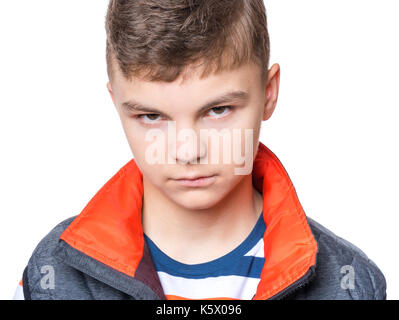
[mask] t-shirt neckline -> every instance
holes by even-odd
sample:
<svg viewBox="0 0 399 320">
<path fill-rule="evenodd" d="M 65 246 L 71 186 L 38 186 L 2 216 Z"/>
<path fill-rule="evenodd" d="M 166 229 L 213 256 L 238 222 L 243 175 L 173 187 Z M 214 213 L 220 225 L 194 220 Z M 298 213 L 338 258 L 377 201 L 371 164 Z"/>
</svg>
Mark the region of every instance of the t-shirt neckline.
<svg viewBox="0 0 399 320">
<path fill-rule="evenodd" d="M 262 240 L 266 227 L 263 218 L 263 211 L 262 211 L 255 225 L 249 235 L 235 248 L 233 250 L 222 256 L 213 260 L 207 262 L 196 264 L 186 264 L 173 259 L 160 250 L 156 244 L 145 234 L 143 235 L 148 246 L 155 265 L 162 265 L 162 269 L 174 274 L 189 275 L 191 276 L 208 274 L 230 265 L 238 260 L 236 259 L 243 256 L 258 243 L 261 238 Z"/>
</svg>

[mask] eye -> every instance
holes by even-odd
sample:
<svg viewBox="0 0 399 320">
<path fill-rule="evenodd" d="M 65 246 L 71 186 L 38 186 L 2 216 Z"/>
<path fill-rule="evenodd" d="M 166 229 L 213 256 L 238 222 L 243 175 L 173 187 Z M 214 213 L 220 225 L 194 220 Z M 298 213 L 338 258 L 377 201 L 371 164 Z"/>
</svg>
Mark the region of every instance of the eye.
<svg viewBox="0 0 399 320">
<path fill-rule="evenodd" d="M 217 106 L 219 107 L 215 107 L 211 109 L 210 108 L 210 113 L 212 110 L 216 116 L 216 118 L 220 118 L 220 117 L 225 115 L 233 108 L 230 106 Z"/>
<path fill-rule="evenodd" d="M 162 120 L 162 116 L 159 114 L 154 114 L 143 114 L 135 116 L 136 118 L 140 120 L 145 124 L 150 124 L 148 125 L 154 124 L 161 120 Z M 208 114 L 212 112 L 215 114 L 213 116 L 211 113 L 211 117 L 216 118 L 221 118 L 227 114 L 228 114 L 231 109 L 234 107 L 230 106 L 220 106 L 209 109 Z"/>
<path fill-rule="evenodd" d="M 160 115 L 158 114 L 141 114 L 143 115 L 138 115 L 137 118 L 140 119 L 149 119 L 149 121 L 144 121 L 142 122 L 148 123 L 152 123 L 157 121 L 159 119 L 156 117 L 160 117 Z M 146 117 L 148 118 L 145 118 Z"/>
</svg>

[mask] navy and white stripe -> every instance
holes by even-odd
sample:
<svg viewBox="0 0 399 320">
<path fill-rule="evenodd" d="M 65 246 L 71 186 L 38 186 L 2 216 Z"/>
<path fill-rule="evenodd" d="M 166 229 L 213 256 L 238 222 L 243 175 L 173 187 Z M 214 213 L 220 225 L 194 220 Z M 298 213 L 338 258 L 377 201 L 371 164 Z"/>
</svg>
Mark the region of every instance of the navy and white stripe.
<svg viewBox="0 0 399 320">
<path fill-rule="evenodd" d="M 264 248 L 263 237 L 266 227 L 263 218 L 262 212 L 259 219 L 251 232 L 245 240 L 237 247 L 232 251 L 221 257 L 209 262 L 192 265 L 181 263 L 171 258 L 161 251 L 150 238 L 144 235 L 146 240 L 166 297 L 170 299 L 235 299 L 248 300 L 252 298 L 256 292 L 257 287 L 264 262 Z"/>
</svg>

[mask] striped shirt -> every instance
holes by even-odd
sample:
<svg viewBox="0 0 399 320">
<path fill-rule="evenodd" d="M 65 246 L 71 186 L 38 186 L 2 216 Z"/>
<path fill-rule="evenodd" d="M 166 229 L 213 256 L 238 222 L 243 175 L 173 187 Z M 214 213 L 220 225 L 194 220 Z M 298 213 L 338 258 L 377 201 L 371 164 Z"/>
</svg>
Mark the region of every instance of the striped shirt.
<svg viewBox="0 0 399 320">
<path fill-rule="evenodd" d="M 264 264 L 264 249 L 263 236 L 266 229 L 262 212 L 256 224 L 251 232 L 248 236 L 240 245 L 230 252 L 223 256 L 214 260 L 208 262 L 197 264 L 187 264 L 181 263 L 171 258 L 161 251 L 156 245 L 148 236 L 144 234 L 144 238 L 147 243 L 165 295 L 168 300 L 183 299 L 229 299 L 250 300 L 255 294 L 260 278 L 261 271 Z"/>
<path fill-rule="evenodd" d="M 22 278 L 19 282 L 19 283 L 14 293 L 13 300 L 24 300 L 24 297 L 22 283 Z"/>
</svg>

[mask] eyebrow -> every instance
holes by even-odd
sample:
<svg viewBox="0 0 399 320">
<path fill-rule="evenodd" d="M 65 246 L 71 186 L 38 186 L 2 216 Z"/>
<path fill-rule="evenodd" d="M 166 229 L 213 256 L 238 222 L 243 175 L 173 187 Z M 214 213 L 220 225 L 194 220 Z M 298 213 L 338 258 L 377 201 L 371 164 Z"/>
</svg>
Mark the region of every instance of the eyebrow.
<svg viewBox="0 0 399 320">
<path fill-rule="evenodd" d="M 197 112 L 197 114 L 201 114 L 204 111 L 219 104 L 229 102 L 237 101 L 237 100 L 245 102 L 249 100 L 249 96 L 248 92 L 240 90 L 233 90 L 222 94 L 219 96 L 207 102 L 202 106 L 201 106 Z M 122 107 L 129 111 L 138 111 L 155 113 L 160 114 L 164 114 L 164 113 L 150 106 L 145 105 L 140 103 L 133 100 L 122 102 Z"/>
</svg>

